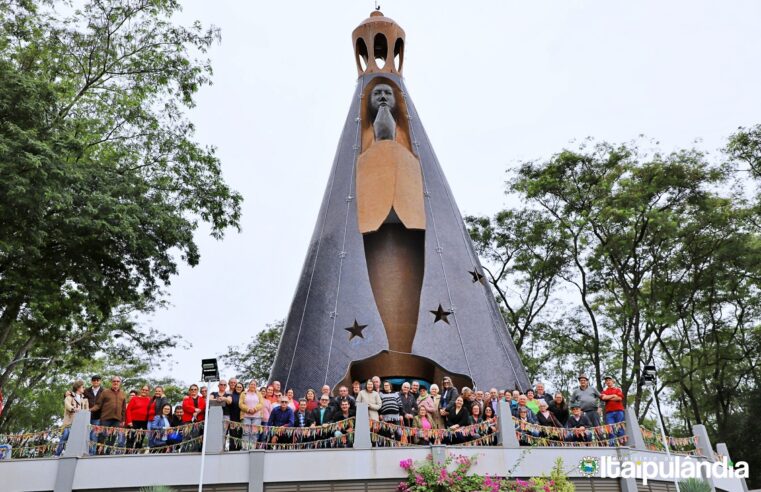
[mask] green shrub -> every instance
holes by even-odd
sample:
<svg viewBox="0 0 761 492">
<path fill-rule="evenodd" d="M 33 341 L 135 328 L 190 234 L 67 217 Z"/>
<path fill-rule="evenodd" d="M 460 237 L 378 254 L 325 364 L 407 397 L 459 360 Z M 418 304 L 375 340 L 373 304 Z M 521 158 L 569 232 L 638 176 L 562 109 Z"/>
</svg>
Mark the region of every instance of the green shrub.
<svg viewBox="0 0 761 492">
<path fill-rule="evenodd" d="M 681 492 L 712 492 L 712 488 L 708 482 L 702 479 L 696 478 L 689 478 L 684 480 L 679 481 L 679 488 Z"/>
</svg>

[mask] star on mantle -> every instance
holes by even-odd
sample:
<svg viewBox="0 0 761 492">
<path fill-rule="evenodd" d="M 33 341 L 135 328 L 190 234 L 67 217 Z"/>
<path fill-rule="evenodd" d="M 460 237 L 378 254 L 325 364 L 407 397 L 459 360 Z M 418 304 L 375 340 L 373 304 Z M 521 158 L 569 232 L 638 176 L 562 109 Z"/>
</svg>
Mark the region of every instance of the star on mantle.
<svg viewBox="0 0 761 492">
<path fill-rule="evenodd" d="M 475 270 L 467 272 L 472 276 L 472 279 L 473 283 L 479 282 L 483 283 L 484 281 L 484 275 L 480 274 L 476 268 L 473 269 Z"/>
<path fill-rule="evenodd" d="M 434 322 L 435 323 L 441 320 L 448 324 L 449 324 L 448 316 L 453 312 L 444 310 L 441 304 L 439 304 L 438 309 L 434 311 L 428 311 L 436 316 Z"/>
<path fill-rule="evenodd" d="M 350 333 L 350 341 L 357 336 L 364 339 L 362 331 L 369 325 L 362 325 L 358 324 L 356 318 L 352 326 L 344 329 Z"/>
</svg>

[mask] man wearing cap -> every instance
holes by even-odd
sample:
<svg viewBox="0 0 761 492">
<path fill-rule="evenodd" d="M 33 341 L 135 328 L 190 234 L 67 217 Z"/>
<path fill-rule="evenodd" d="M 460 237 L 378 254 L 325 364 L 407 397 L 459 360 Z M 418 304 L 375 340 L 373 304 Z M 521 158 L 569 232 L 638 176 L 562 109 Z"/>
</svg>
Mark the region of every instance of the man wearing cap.
<svg viewBox="0 0 761 492">
<path fill-rule="evenodd" d="M 604 379 L 606 387 L 601 394 L 601 399 L 605 405 L 605 424 L 616 424 L 624 421 L 625 416 L 624 397 L 621 389 L 615 386 L 615 379 L 610 375 L 606 375 Z M 617 437 L 621 437 L 624 433 L 624 429 L 618 429 L 615 433 Z"/>
<path fill-rule="evenodd" d="M 91 379 L 91 387 L 86 389 L 83 395 L 88 401 L 88 406 L 90 409 L 94 406 L 98 396 L 102 390 L 101 383 L 102 379 L 100 375 L 93 375 Z M 100 426 L 100 416 L 101 412 L 100 410 L 94 411 L 91 410 L 90 417 L 90 424 L 94 426 Z M 97 441 L 97 433 L 95 430 L 91 430 L 90 437 L 90 441 L 93 442 Z M 93 445 L 90 450 L 90 455 L 95 454 L 95 446 Z"/>
<path fill-rule="evenodd" d="M 89 408 L 94 406 L 98 396 L 102 390 L 101 385 L 102 379 L 100 375 L 93 375 L 91 379 L 91 387 L 86 389 L 84 392 L 84 397 L 88 400 Z M 97 411 L 91 411 L 90 421 L 91 425 L 100 425 L 100 410 Z"/>
<path fill-rule="evenodd" d="M 591 441 L 591 435 L 586 432 L 592 427 L 591 423 L 587 416 L 582 411 L 582 409 L 579 403 L 571 403 L 571 410 L 572 412 L 566 423 L 566 428 L 569 430 L 567 440 L 573 442 L 578 442 Z"/>
<path fill-rule="evenodd" d="M 572 409 L 574 403 L 579 405 L 581 409 L 587 417 L 592 426 L 600 426 L 601 423 L 598 411 L 599 405 L 600 394 L 597 388 L 590 386 L 588 377 L 583 372 L 578 376 L 579 386 L 573 393 L 570 399 Z"/>
</svg>

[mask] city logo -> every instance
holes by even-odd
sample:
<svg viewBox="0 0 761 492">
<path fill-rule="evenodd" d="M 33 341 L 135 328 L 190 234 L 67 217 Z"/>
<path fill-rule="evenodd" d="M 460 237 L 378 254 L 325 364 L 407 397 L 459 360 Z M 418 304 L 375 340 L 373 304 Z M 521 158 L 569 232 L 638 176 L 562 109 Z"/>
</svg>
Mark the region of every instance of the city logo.
<svg viewBox="0 0 761 492">
<path fill-rule="evenodd" d="M 587 456 L 582 458 L 579 463 L 579 469 L 581 474 L 586 477 L 590 477 L 597 476 L 599 471 L 599 458 L 591 457 Z"/>
</svg>

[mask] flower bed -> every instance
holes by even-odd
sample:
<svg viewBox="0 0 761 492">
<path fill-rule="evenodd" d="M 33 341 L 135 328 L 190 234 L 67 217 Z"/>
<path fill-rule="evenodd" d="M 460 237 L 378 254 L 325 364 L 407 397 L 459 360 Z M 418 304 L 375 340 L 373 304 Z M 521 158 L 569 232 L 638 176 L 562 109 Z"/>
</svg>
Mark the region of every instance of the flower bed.
<svg viewBox="0 0 761 492">
<path fill-rule="evenodd" d="M 407 473 L 407 479 L 399 484 L 398 488 L 399 492 L 470 492 L 474 491 L 497 492 L 509 491 L 514 492 L 575 492 L 575 487 L 568 479 L 562 467 L 562 460 L 558 459 L 549 476 L 543 476 L 527 480 L 513 479 L 495 476 L 482 476 L 468 473 L 476 462 L 477 456 L 468 457 L 460 455 L 456 456 L 448 456 L 443 463 L 435 463 L 429 454 L 425 461 L 415 462 L 411 459 L 401 460 L 400 465 Z"/>
</svg>

